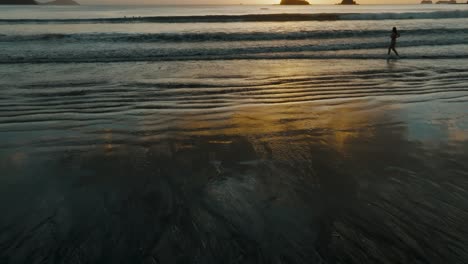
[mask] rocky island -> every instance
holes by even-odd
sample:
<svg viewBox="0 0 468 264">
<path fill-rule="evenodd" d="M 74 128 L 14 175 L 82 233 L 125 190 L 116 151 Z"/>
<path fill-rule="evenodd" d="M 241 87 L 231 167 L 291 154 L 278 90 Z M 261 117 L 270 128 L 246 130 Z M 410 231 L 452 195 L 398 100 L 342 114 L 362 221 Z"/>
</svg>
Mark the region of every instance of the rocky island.
<svg viewBox="0 0 468 264">
<path fill-rule="evenodd" d="M 281 5 L 309 5 L 309 2 L 304 0 L 281 0 L 280 6 Z"/>
<path fill-rule="evenodd" d="M 54 1 L 43 3 L 43 5 L 79 5 L 78 3 L 73 0 L 54 0 Z"/>
<path fill-rule="evenodd" d="M 357 3 L 355 1 L 351 0 L 343 0 L 341 3 L 341 5 L 357 5 Z"/>
</svg>

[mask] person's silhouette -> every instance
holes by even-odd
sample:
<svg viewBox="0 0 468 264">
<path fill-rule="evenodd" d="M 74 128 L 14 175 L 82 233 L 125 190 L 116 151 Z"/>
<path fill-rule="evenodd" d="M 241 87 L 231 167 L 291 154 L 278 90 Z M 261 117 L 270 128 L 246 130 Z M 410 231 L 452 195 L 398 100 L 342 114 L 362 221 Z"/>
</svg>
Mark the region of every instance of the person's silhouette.
<svg viewBox="0 0 468 264">
<path fill-rule="evenodd" d="M 398 32 L 396 27 L 393 27 L 391 36 L 391 41 L 390 45 L 388 49 L 388 55 L 390 55 L 392 49 L 396 55 L 399 56 L 399 55 L 395 48 L 396 46 L 396 42 L 398 37 L 399 39 L 400 35 Z"/>
</svg>

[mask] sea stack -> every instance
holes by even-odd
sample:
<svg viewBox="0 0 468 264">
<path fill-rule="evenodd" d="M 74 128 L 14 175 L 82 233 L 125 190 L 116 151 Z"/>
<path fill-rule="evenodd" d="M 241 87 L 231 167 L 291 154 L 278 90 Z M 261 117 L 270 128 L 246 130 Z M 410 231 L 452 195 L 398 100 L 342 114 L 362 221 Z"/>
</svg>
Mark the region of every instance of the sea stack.
<svg viewBox="0 0 468 264">
<path fill-rule="evenodd" d="M 37 2 L 33 0 L 0 0 L 0 5 L 37 5 Z"/>
<path fill-rule="evenodd" d="M 343 0 L 341 3 L 341 5 L 357 5 L 357 3 L 355 1 L 351 0 Z"/>
<path fill-rule="evenodd" d="M 73 0 L 54 0 L 54 1 L 43 3 L 45 5 L 79 5 L 78 3 Z"/>
<path fill-rule="evenodd" d="M 304 0 L 281 0 L 280 6 L 281 5 L 309 5 L 309 2 Z"/>
</svg>

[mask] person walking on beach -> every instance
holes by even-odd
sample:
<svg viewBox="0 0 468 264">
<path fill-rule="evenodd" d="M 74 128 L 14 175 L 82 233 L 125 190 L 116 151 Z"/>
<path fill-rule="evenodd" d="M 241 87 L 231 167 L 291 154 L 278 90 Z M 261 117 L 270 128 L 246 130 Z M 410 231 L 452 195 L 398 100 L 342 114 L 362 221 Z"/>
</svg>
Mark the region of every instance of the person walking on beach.
<svg viewBox="0 0 468 264">
<path fill-rule="evenodd" d="M 391 41 L 390 45 L 388 49 L 388 55 L 390 55 L 391 51 L 392 50 L 393 50 L 395 54 L 399 57 L 399 55 L 395 48 L 396 46 L 396 42 L 398 37 L 399 39 L 400 35 L 398 32 L 396 27 L 393 27 L 391 36 Z"/>
<path fill-rule="evenodd" d="M 396 39 L 400 37 L 400 32 L 399 34 L 396 28 L 397 27 L 393 27 L 392 34 L 391 33 L 390 37 L 392 40 L 392 42 L 390 42 L 390 47 L 388 47 L 388 55 L 390 55 L 390 52 L 393 50 L 398 57 L 400 57 L 400 55 L 398 55 L 398 53 L 395 48 L 396 44 Z"/>
</svg>

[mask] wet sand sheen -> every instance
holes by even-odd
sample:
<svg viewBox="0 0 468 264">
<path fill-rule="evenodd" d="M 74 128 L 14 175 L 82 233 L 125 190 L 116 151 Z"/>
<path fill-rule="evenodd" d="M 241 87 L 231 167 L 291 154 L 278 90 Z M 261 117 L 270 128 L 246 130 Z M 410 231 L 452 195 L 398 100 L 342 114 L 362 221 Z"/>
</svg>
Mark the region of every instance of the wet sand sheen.
<svg viewBox="0 0 468 264">
<path fill-rule="evenodd" d="M 468 117 L 466 113 L 468 65 L 464 60 L 430 61 L 313 61 L 280 60 L 276 61 L 182 62 L 80 65 L 15 65 L 2 69 L 2 93 L 0 99 L 0 211 L 5 212 L 0 220 L 0 258 L 14 263 L 29 262 L 173 263 L 197 261 L 201 263 L 367 263 L 462 263 L 468 261 L 468 165 Z M 17 66 L 29 73 L 19 79 Z M 39 75 L 49 82 L 37 82 Z"/>
</svg>

